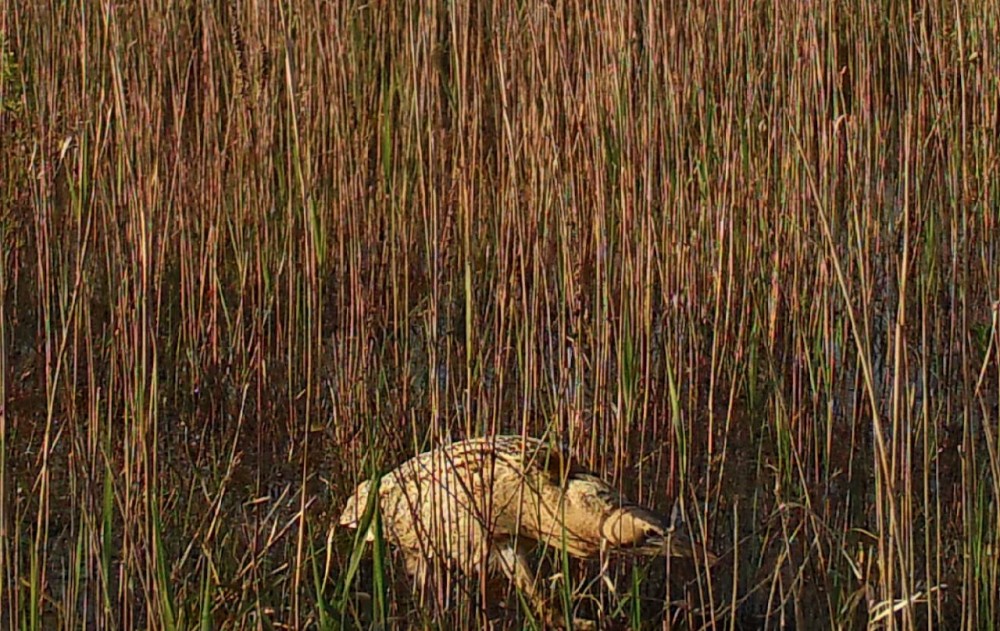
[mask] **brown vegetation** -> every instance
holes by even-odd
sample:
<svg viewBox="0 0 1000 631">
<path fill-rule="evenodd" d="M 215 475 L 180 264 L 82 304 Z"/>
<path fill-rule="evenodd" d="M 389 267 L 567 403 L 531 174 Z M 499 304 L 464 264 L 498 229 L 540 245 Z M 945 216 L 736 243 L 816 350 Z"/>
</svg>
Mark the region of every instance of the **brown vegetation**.
<svg viewBox="0 0 1000 631">
<path fill-rule="evenodd" d="M 997 336 L 1000 265 L 1000 8 L 996 1 L 654 2 L 327 0 L 280 2 L 0 0 L 0 629 L 349 628 L 360 625 L 520 626 L 526 618 L 512 595 L 505 614 L 487 612 L 476 577 L 451 587 L 449 607 L 415 607 L 377 540 L 369 561 L 335 517 L 352 490 L 414 454 L 460 439 L 497 435 L 558 436 L 577 461 L 621 493 L 658 512 L 673 498 L 695 538 L 727 553 L 718 565 L 615 562 L 603 570 L 553 554 L 562 594 L 617 625 L 640 627 L 988 629 L 1000 620 L 1000 347 Z"/>
</svg>

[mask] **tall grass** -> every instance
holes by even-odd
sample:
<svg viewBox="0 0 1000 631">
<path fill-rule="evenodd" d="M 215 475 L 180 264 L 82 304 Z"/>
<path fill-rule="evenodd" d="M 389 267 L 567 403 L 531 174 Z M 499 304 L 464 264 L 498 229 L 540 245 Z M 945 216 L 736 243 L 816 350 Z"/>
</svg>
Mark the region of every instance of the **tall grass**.
<svg viewBox="0 0 1000 631">
<path fill-rule="evenodd" d="M 1000 8 L 995 2 L 672 3 L 154 2 L 0 2 L 0 626 L 11 629 L 331 626 L 531 622 L 510 597 L 504 610 L 473 585 L 430 599 L 448 606 L 419 611 L 388 557 L 359 564 L 351 534 L 331 530 L 343 500 L 358 481 L 442 441 L 493 432 L 556 433 L 581 461 L 642 502 L 669 511 L 675 499 L 689 529 L 725 558 L 713 569 L 614 562 L 602 568 L 550 560 L 564 597 L 583 585 L 588 607 L 632 626 L 760 628 L 997 628 L 1000 624 L 999 500 L 1000 300 Z"/>
</svg>

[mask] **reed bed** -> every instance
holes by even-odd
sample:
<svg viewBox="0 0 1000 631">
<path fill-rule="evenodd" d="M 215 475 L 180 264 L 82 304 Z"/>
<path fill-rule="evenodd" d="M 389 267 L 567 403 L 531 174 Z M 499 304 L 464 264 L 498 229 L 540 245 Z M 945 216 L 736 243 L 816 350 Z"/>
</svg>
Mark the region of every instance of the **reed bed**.
<svg viewBox="0 0 1000 631">
<path fill-rule="evenodd" d="M 561 589 L 589 593 L 588 606 L 622 628 L 1000 628 L 1000 343 L 1000 6 L 994 1 L 722 3 L 306 1 L 302 3 L 0 0 L 0 629 L 236 629 L 531 625 L 513 594 L 488 603 L 477 586 L 461 585 L 418 607 L 384 545 L 361 557 L 351 534 L 332 525 L 345 497 L 360 480 L 441 442 L 488 433 L 556 434 L 579 460 L 643 503 L 669 512 L 676 498 L 688 528 L 724 558 L 714 568 L 620 562 L 564 566 Z"/>
</svg>

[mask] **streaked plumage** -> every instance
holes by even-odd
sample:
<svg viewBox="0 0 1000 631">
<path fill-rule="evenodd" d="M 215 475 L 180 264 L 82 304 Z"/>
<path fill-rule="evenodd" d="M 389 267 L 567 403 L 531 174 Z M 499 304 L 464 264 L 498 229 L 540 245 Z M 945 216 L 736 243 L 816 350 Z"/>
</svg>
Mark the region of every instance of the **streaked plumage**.
<svg viewBox="0 0 1000 631">
<path fill-rule="evenodd" d="M 558 619 L 538 589 L 525 553 L 539 541 L 581 558 L 594 558 L 603 549 L 649 555 L 699 556 L 687 540 L 672 532 L 667 518 L 629 502 L 602 479 L 571 464 L 567 456 L 540 440 L 513 435 L 457 442 L 416 456 L 382 477 L 379 482 L 379 505 L 385 538 L 402 551 L 408 573 L 421 584 L 426 577 L 428 561 L 436 558 L 469 575 L 487 564 L 502 571 L 520 589 L 547 623 L 556 624 Z M 339 524 L 357 529 L 367 504 L 372 482 L 362 482 L 348 500 Z M 712 564 L 716 557 L 703 550 L 700 557 Z M 370 530 L 365 538 L 375 539 Z"/>
</svg>

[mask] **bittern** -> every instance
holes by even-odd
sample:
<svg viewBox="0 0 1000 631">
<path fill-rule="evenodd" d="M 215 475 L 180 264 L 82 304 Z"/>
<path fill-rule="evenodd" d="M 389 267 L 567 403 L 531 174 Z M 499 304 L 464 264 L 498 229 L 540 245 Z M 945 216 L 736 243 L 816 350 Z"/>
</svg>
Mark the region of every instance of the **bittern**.
<svg viewBox="0 0 1000 631">
<path fill-rule="evenodd" d="M 539 541 L 579 558 L 594 558 L 604 550 L 646 555 L 698 558 L 713 564 L 717 558 L 705 549 L 698 550 L 660 514 L 630 502 L 599 477 L 577 466 L 561 451 L 538 439 L 516 436 L 501 436 L 460 441 L 413 457 L 377 480 L 380 516 L 385 539 L 401 551 L 408 574 L 421 586 L 426 579 L 429 561 L 437 559 L 469 576 L 484 566 L 500 570 L 516 585 L 546 624 L 556 626 L 563 622 L 547 603 L 536 582 L 526 554 Z M 373 482 L 362 482 L 347 502 L 339 521 L 342 526 L 358 528 L 366 511 Z M 370 526 L 364 538 L 373 541 L 376 535 Z M 575 624 L 589 626 L 593 623 L 577 620 Z"/>
</svg>

